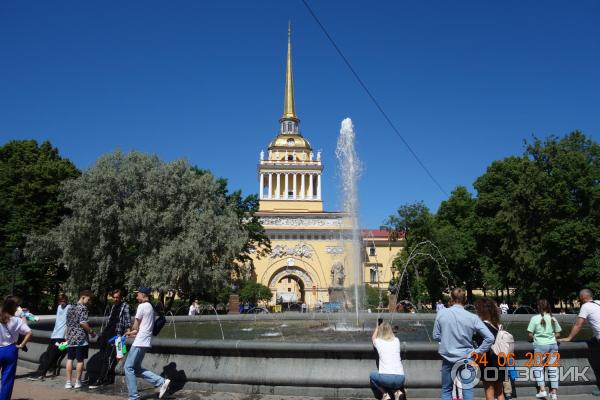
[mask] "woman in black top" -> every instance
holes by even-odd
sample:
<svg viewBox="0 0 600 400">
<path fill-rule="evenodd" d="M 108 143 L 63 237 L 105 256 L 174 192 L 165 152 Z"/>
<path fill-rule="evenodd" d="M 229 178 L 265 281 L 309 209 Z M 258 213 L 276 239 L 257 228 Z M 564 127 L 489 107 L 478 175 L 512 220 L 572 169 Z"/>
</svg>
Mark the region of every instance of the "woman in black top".
<svg viewBox="0 0 600 400">
<path fill-rule="evenodd" d="M 487 365 L 480 365 L 481 371 L 481 380 L 483 383 L 486 400 L 504 400 L 503 385 L 505 378 L 505 369 L 498 366 L 498 356 L 490 349 L 486 354 Z M 475 301 L 475 307 L 478 315 L 495 338 L 498 334 L 500 323 L 499 317 L 500 311 L 496 304 L 492 299 L 487 298 L 483 298 Z M 482 344 L 483 338 L 476 335 L 475 340 L 478 346 Z"/>
</svg>

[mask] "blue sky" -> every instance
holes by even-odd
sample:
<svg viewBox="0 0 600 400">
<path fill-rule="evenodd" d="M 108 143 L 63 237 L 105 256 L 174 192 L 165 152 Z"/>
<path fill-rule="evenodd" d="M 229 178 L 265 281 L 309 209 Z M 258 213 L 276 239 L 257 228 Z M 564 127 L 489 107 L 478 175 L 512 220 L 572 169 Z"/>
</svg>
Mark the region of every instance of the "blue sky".
<svg viewBox="0 0 600 400">
<path fill-rule="evenodd" d="M 6 1 L 0 3 L 0 140 L 31 138 L 50 141 L 80 168 L 88 168 L 100 154 L 117 149 L 158 153 L 166 161 L 182 157 L 229 180 L 230 187 L 257 193 L 256 165 L 260 152 L 276 134 L 282 107 L 288 17 L 292 19 L 296 109 L 302 121 L 300 130 L 323 155 L 325 170 L 323 193 L 327 210 L 339 209 L 339 187 L 334 150 L 341 119 L 352 117 L 357 133 L 357 150 L 364 164 L 360 187 L 361 219 L 363 226 L 377 227 L 402 204 L 422 200 L 435 211 L 445 197 L 413 159 L 356 82 L 300 1 L 131 1 L 123 2 L 75 1 Z M 312 7 L 397 127 L 448 193 L 457 185 L 470 186 L 493 160 L 522 152 L 524 139 L 580 129 L 598 141 L 600 126 L 600 1 L 500 1 L 496 2 L 468 1 L 310 1 Z"/>
</svg>

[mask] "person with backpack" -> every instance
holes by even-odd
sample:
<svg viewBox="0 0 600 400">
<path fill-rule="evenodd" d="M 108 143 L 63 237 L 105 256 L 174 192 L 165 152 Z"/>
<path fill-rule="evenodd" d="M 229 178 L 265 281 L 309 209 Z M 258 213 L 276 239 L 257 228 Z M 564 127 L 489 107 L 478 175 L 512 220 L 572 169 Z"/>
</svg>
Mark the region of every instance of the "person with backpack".
<svg viewBox="0 0 600 400">
<path fill-rule="evenodd" d="M 144 287 L 140 287 L 137 292 L 136 299 L 139 304 L 137 308 L 133 325 L 130 331 L 125 334 L 129 337 L 136 337 L 129 351 L 124 365 L 125 379 L 127 385 L 129 400 L 137 400 L 140 398 L 138 393 L 136 377 L 140 376 L 155 387 L 160 388 L 158 399 L 162 398 L 166 393 L 170 384 L 170 380 L 162 377 L 151 371 L 144 369 L 141 365 L 147 350 L 151 348 L 151 343 L 154 330 L 154 309 L 149 300 L 151 289 Z"/>
<path fill-rule="evenodd" d="M 557 400 L 558 380 L 558 368 L 554 365 L 558 358 L 558 345 L 556 339 L 560 336 L 561 328 L 557 320 L 552 316 L 550 303 L 544 299 L 540 299 L 537 303 L 538 314 L 532 317 L 527 328 L 529 340 L 533 341 L 534 355 L 545 355 L 542 359 L 536 361 L 533 368 L 533 375 L 535 378 L 539 389 L 536 398 L 547 398 L 548 394 L 546 390 L 544 370 L 544 365 L 548 365 L 547 369 L 550 382 L 551 393 L 549 397 L 553 400 Z"/>
<path fill-rule="evenodd" d="M 506 377 L 504 368 L 500 368 L 499 361 L 499 355 L 491 348 L 485 353 L 485 363 L 480 361 L 481 374 L 486 400 L 505 400 L 503 388 L 503 383 Z M 497 306 L 495 301 L 489 298 L 481 298 L 474 303 L 477 314 L 494 338 L 494 344 L 497 341 L 499 332 L 503 329 L 500 323 L 500 310 Z M 475 342 L 479 347 L 483 342 L 484 338 L 480 335 L 475 335 Z M 509 353 L 504 353 L 505 357 Z"/>
<path fill-rule="evenodd" d="M 457 364 L 461 365 L 470 373 L 474 373 L 471 357 L 473 353 L 481 355 L 489 350 L 494 341 L 494 337 L 482 321 L 476 316 L 463 308 L 466 303 L 466 291 L 461 288 L 454 288 L 451 293 L 450 307 L 437 313 L 433 330 L 433 339 L 439 343 L 438 352 L 442 359 L 441 379 L 442 383 L 441 400 L 452 400 L 454 377 L 463 376 L 462 372 L 455 368 Z M 473 390 L 471 385 L 463 385 L 463 400 L 473 400 Z M 479 347 L 474 349 L 472 339 L 475 333 L 480 334 L 483 338 Z M 463 375 L 471 375 L 466 373 Z"/>
<path fill-rule="evenodd" d="M 579 294 L 579 298 L 581 305 L 580 311 L 577 319 L 568 336 L 558 341 L 561 342 L 568 342 L 573 340 L 581 330 L 586 321 L 592 327 L 593 336 L 589 343 L 589 361 L 596 378 L 597 389 L 591 393 L 595 396 L 600 396 L 600 301 L 593 299 L 593 292 L 589 289 L 582 289 Z"/>
</svg>

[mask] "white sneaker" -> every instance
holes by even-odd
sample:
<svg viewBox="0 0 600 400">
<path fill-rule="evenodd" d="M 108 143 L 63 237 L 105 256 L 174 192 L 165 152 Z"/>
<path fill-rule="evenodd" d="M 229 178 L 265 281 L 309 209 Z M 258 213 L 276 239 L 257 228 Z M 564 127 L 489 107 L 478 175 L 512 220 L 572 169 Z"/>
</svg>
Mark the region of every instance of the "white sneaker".
<svg viewBox="0 0 600 400">
<path fill-rule="evenodd" d="M 67 389 L 72 389 L 73 387 L 71 381 L 67 381 L 65 384 L 64 388 Z"/>
<path fill-rule="evenodd" d="M 80 389 L 82 386 L 82 385 L 81 381 L 76 381 L 74 388 L 76 389 Z"/>
<path fill-rule="evenodd" d="M 546 391 L 544 390 L 545 391 L 541 391 L 537 393 L 535 397 L 539 399 L 542 398 L 547 398 L 548 395 Z"/>
<path fill-rule="evenodd" d="M 382 397 L 382 400 L 390 400 L 390 397 L 388 393 L 384 393 Z"/>
<path fill-rule="evenodd" d="M 170 384 L 170 380 L 169 379 L 165 379 L 164 382 L 160 388 L 159 394 L 158 397 L 160 400 L 165 395 L 168 389 Z"/>
<path fill-rule="evenodd" d="M 558 397 L 556 393 L 551 393 L 550 396 L 551 400 L 558 400 Z"/>
<path fill-rule="evenodd" d="M 399 400 L 403 398 L 403 391 L 401 390 L 397 390 L 396 392 L 395 390 L 394 396 L 394 400 Z"/>
</svg>

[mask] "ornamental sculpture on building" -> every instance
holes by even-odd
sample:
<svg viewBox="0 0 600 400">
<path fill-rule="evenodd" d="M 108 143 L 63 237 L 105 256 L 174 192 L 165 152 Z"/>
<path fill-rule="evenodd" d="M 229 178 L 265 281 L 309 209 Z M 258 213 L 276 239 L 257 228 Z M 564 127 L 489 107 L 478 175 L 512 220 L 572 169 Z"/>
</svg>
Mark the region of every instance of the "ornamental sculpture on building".
<svg viewBox="0 0 600 400">
<path fill-rule="evenodd" d="M 311 248 L 307 245 L 303 243 L 299 243 L 293 247 L 289 247 L 285 245 L 277 245 L 272 248 L 270 258 L 277 258 L 291 256 L 311 258 L 312 254 Z"/>
<path fill-rule="evenodd" d="M 342 218 L 327 218 L 293 217 L 260 217 L 259 219 L 262 225 L 275 226 L 297 227 L 312 226 L 320 227 L 325 226 L 340 227 L 342 224 Z"/>
<path fill-rule="evenodd" d="M 339 261 L 336 261 L 333 265 L 331 270 L 332 282 L 332 288 L 343 288 L 344 286 L 345 275 L 343 263 Z"/>
</svg>

